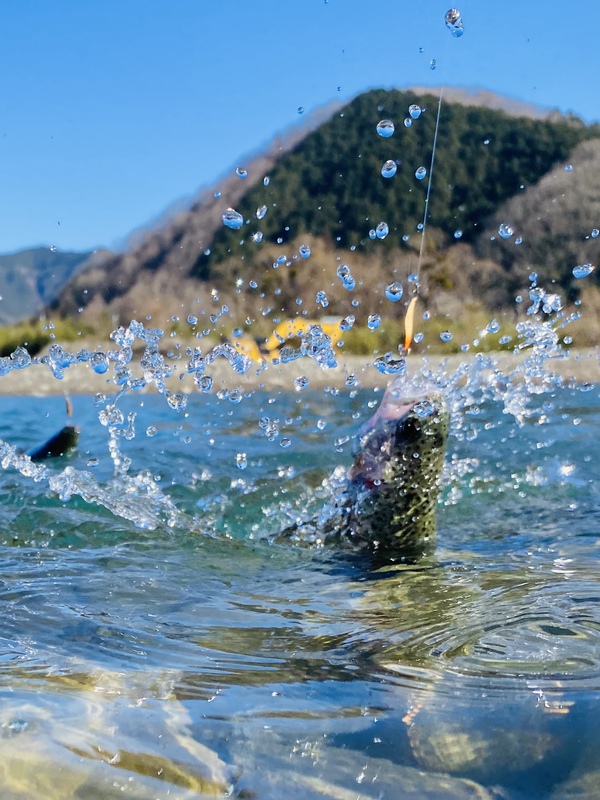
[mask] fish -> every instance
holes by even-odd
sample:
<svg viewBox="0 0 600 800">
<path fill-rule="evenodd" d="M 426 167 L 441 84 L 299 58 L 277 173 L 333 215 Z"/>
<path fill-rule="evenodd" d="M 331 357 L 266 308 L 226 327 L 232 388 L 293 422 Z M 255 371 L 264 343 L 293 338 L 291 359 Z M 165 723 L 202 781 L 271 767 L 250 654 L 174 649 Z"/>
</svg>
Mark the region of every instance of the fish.
<svg viewBox="0 0 600 800">
<path fill-rule="evenodd" d="M 67 424 L 57 433 L 50 438 L 41 446 L 36 448 L 28 453 L 29 457 L 32 461 L 40 461 L 49 458 L 64 456 L 76 448 L 79 440 L 79 430 L 75 425 Z M 72 405 L 69 398 L 65 398 L 68 418 L 72 417 Z"/>
<path fill-rule="evenodd" d="M 450 422 L 449 411 L 443 394 L 434 387 L 413 387 L 402 377 L 389 385 L 377 410 L 358 432 L 355 440 L 354 461 L 349 471 L 346 485 L 333 513 L 323 526 L 323 542 L 350 543 L 371 553 L 377 563 L 413 562 L 432 551 L 435 545 L 436 512 Z"/>
</svg>

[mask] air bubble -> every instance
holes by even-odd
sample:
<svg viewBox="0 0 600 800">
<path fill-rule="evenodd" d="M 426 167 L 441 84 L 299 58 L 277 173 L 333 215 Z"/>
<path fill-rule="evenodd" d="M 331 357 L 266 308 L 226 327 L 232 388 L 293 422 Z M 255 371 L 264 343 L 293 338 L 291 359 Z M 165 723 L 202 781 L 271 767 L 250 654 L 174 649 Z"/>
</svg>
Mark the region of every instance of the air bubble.
<svg viewBox="0 0 600 800">
<path fill-rule="evenodd" d="M 395 128 L 394 124 L 391 120 L 385 119 L 379 122 L 376 127 L 376 130 L 379 135 L 384 138 L 388 138 L 392 136 L 395 132 Z"/>
<path fill-rule="evenodd" d="M 392 178 L 396 174 L 397 170 L 397 165 L 395 161 L 391 160 L 387 160 L 381 167 L 381 175 L 385 178 Z"/>
<path fill-rule="evenodd" d="M 402 298 L 403 294 L 403 288 L 401 283 L 396 281 L 391 283 L 385 287 L 385 295 L 387 299 L 393 302 L 397 302 Z"/>
<path fill-rule="evenodd" d="M 236 211 L 232 208 L 228 208 L 222 215 L 222 220 L 225 225 L 230 228 L 236 230 L 241 228 L 244 222 L 242 214 Z"/>
</svg>

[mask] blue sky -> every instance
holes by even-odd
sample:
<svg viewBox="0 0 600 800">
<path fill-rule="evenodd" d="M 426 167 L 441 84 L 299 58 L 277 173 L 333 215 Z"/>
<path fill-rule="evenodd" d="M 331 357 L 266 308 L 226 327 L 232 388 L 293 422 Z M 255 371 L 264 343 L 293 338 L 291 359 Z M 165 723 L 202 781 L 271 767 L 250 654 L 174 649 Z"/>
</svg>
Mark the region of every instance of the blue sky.
<svg viewBox="0 0 600 800">
<path fill-rule="evenodd" d="M 335 99 L 343 100 L 374 86 L 441 85 L 478 86 L 541 105 L 574 111 L 588 121 L 600 120 L 599 0 L 579 0 L 566 6 L 553 0 L 505 0 L 495 3 L 467 0 L 458 6 L 464 18 L 465 35 L 456 41 L 442 24 L 448 0 L 169 0 L 3 0 L 0 11 L 0 253 L 43 243 L 68 250 L 120 245 L 133 230 L 148 223 L 179 198 L 189 197 L 227 172 L 271 139 L 273 134 L 299 122 L 298 106 L 309 112 Z M 428 67 L 432 57 L 439 63 L 435 72 Z"/>
</svg>

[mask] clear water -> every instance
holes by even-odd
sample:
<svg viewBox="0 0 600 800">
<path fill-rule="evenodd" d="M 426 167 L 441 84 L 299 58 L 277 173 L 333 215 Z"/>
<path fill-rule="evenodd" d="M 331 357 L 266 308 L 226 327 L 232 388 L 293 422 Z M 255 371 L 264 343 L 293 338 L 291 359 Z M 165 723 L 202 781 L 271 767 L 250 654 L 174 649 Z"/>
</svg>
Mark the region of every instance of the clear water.
<svg viewBox="0 0 600 800">
<path fill-rule="evenodd" d="M 138 436 L 119 445 L 137 469 L 148 468 L 179 514 L 149 531 L 75 496 L 63 503 L 42 484 L 9 469 L 1 474 L 0 750 L 3 798 L 186 798 L 212 796 L 315 798 L 589 797 L 600 769 L 600 580 L 597 566 L 600 462 L 595 451 L 600 405 L 599 387 L 556 388 L 543 398 L 544 412 L 521 426 L 495 401 L 461 405 L 469 410 L 449 444 L 447 484 L 439 506 L 438 544 L 434 559 L 374 575 L 360 557 L 273 540 L 290 520 L 316 513 L 336 489 L 335 469 L 350 462 L 351 437 L 381 394 L 368 391 L 255 393 L 236 404 L 203 393 L 190 397 L 185 418 L 156 395 L 122 398 L 122 411 L 138 411 Z M 62 399 L 1 399 L 0 438 L 29 448 L 62 425 Z M 69 466 L 93 473 L 97 485 L 115 489 L 112 462 L 92 397 L 74 398 L 81 443 Z M 259 419 L 280 419 L 281 435 L 270 439 Z M 152 438 L 142 434 L 149 425 L 158 429 Z M 281 436 L 290 436 L 291 447 L 281 448 Z"/>
</svg>

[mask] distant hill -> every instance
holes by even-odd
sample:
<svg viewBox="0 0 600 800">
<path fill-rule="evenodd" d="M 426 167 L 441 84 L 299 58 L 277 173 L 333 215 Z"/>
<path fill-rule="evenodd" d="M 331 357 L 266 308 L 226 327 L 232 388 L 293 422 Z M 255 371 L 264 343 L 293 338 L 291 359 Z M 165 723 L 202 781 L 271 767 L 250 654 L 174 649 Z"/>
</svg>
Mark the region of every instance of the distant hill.
<svg viewBox="0 0 600 800">
<path fill-rule="evenodd" d="M 38 247 L 0 256 L 0 324 L 10 324 L 30 317 L 41 312 L 44 308 L 55 300 L 60 291 L 84 266 L 89 264 L 92 253 L 88 252 L 78 253 L 61 251 L 44 247 Z"/>
<path fill-rule="evenodd" d="M 584 284 L 573 276 L 573 267 L 587 263 L 600 264 L 600 139 L 580 143 L 569 156 L 568 164 L 562 163 L 545 175 L 537 184 L 518 193 L 501 206 L 489 221 L 477 244 L 478 255 L 493 259 L 502 265 L 507 273 L 525 275 L 537 270 L 545 282 L 555 281 L 572 297 L 576 296 Z M 504 240 L 498 233 L 499 225 L 509 225 L 515 233 Z M 598 284 L 600 270 L 596 270 L 586 282 Z"/>
<path fill-rule="evenodd" d="M 205 191 L 186 209 L 140 237 L 128 252 L 96 259 L 63 290 L 53 306 L 61 315 L 74 315 L 80 307 L 90 322 L 114 314 L 124 322 L 141 315 L 192 313 L 196 307 L 211 312 L 211 289 L 216 289 L 235 314 L 250 314 L 269 304 L 238 297 L 235 280 L 245 285 L 251 278 L 272 306 L 286 313 L 297 313 L 297 301 L 324 274 L 334 303 L 329 310 L 342 309 L 339 281 L 335 280 L 336 248 L 348 262 L 360 263 L 370 289 L 395 272 L 402 278 L 415 266 L 414 253 L 421 238 L 416 228 L 422 220 L 427 180 L 416 180 L 415 171 L 422 166 L 429 170 L 438 98 L 428 92 L 374 90 L 357 97 L 315 129 L 277 143 L 247 165 L 247 179 L 231 175 L 214 190 Z M 443 102 L 429 212 L 428 251 L 423 275 L 424 289 L 433 295 L 461 291 L 460 301 L 471 298 L 493 309 L 508 304 L 517 278 L 500 250 L 484 246 L 490 220 L 514 197 L 533 188 L 554 168 L 561 169 L 577 146 L 600 135 L 600 126 L 587 126 L 573 116 L 518 115 L 471 104 L 467 96 Z M 302 241 L 311 241 L 314 256 L 302 265 L 292 264 L 290 252 Z M 242 214 L 244 223 L 238 231 L 224 227 L 221 216 L 230 205 Z M 375 129 L 378 120 L 393 119 L 397 130 L 391 139 L 378 136 Z M 381 166 L 388 158 L 397 162 L 397 174 L 389 180 L 381 176 Z M 383 221 L 390 227 L 388 237 L 372 241 L 368 233 Z M 272 262 L 285 254 L 288 266 L 275 273 Z M 409 118 L 409 105 L 418 104 L 424 111 L 417 119 Z M 264 205 L 267 213 L 258 220 L 256 211 Z M 484 98 L 488 107 L 495 96 Z"/>
</svg>

